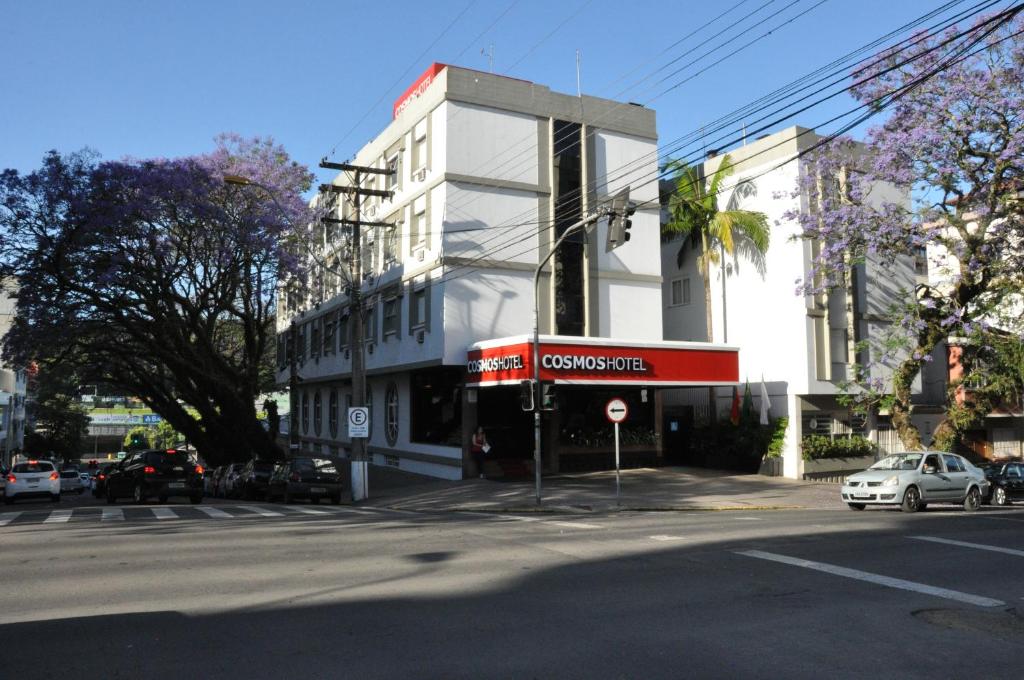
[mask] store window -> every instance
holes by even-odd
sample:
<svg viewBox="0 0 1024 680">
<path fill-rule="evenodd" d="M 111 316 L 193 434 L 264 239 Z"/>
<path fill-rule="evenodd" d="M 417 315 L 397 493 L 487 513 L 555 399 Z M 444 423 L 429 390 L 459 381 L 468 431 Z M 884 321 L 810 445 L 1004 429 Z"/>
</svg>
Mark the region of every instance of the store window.
<svg viewBox="0 0 1024 680">
<path fill-rule="evenodd" d="M 305 391 L 302 395 L 302 404 L 301 408 L 302 416 L 302 430 L 304 434 L 308 434 L 309 428 L 309 394 Z"/>
<path fill-rule="evenodd" d="M 339 402 L 337 389 L 331 389 L 329 395 L 328 416 L 330 437 L 335 438 L 338 436 L 339 412 Z"/>
<path fill-rule="evenodd" d="M 460 446 L 462 429 L 461 414 L 461 376 L 460 371 L 448 368 L 426 370 L 413 373 L 411 377 L 412 387 L 410 394 L 410 439 L 415 442 L 441 444 L 451 446 Z"/>
<path fill-rule="evenodd" d="M 313 406 L 313 422 L 314 432 L 318 437 L 321 433 L 322 427 L 322 403 L 321 394 L 319 390 L 314 393 Z"/>
<path fill-rule="evenodd" d="M 399 398 L 398 389 L 396 383 L 390 382 L 387 387 L 385 397 L 385 432 L 387 443 L 392 447 L 397 444 L 399 431 Z"/>
</svg>

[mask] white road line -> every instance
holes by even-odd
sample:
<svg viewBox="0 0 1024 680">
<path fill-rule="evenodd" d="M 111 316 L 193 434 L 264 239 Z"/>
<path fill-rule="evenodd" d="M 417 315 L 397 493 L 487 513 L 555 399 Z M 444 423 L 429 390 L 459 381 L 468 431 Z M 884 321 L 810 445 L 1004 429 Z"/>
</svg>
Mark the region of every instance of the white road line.
<svg viewBox="0 0 1024 680">
<path fill-rule="evenodd" d="M 163 519 L 176 519 L 180 517 L 171 508 L 161 507 L 150 508 L 153 514 L 157 519 L 165 520 Z"/>
<path fill-rule="evenodd" d="M 983 519 L 995 520 L 1016 522 L 1020 522 L 1024 521 L 1024 517 L 1021 518 L 1013 517 L 993 516 L 989 514 L 983 515 L 974 515 L 975 517 L 979 517 Z"/>
<path fill-rule="evenodd" d="M 522 516 L 500 515 L 493 515 L 503 520 L 515 521 L 528 522 L 540 522 L 544 518 L 538 517 L 526 517 Z M 486 513 L 475 513 L 473 514 L 486 515 Z"/>
<path fill-rule="evenodd" d="M 229 519 L 234 517 L 234 516 L 216 507 L 204 506 L 200 505 L 195 507 L 195 509 L 207 515 L 212 518 L 223 519 Z"/>
<path fill-rule="evenodd" d="M 763 521 L 763 518 L 759 517 L 741 516 L 737 517 L 732 518 L 738 520 L 755 521 Z"/>
<path fill-rule="evenodd" d="M 122 508 L 104 508 L 102 512 L 101 521 L 124 521 L 124 514 Z"/>
<path fill-rule="evenodd" d="M 4 526 L 10 523 L 19 516 L 23 514 L 22 512 L 15 512 L 11 513 L 7 513 L 1 516 L 0 517 L 0 527 Z"/>
<path fill-rule="evenodd" d="M 327 510 L 303 506 L 286 506 L 286 510 L 307 514 L 312 514 L 319 515 L 332 514 Z"/>
<path fill-rule="evenodd" d="M 1024 557 L 1024 551 L 1020 550 L 954 540 L 927 536 L 908 536 L 908 538 L 956 546 L 983 550 L 1011 555 L 1020 557 Z"/>
<path fill-rule="evenodd" d="M 741 555 L 786 564 L 872 583 L 888 587 L 916 592 L 984 607 L 1006 606 L 1003 601 L 900 579 L 818 562 L 755 550 L 748 551 L 736 551 Z"/>
<path fill-rule="evenodd" d="M 686 540 L 687 537 L 683 536 L 671 535 L 653 535 L 648 537 L 653 540 L 665 542 L 673 541 Z"/>
<path fill-rule="evenodd" d="M 73 509 L 66 509 L 62 510 L 53 510 L 43 523 L 64 523 L 68 522 L 72 515 Z"/>
<path fill-rule="evenodd" d="M 269 510 L 256 506 L 240 505 L 242 506 L 235 506 L 240 509 L 265 517 L 280 517 L 285 515 L 280 512 Z"/>
<path fill-rule="evenodd" d="M 604 527 L 597 525 L 577 522 L 551 521 L 550 524 L 561 527 L 577 529 L 600 529 Z"/>
</svg>

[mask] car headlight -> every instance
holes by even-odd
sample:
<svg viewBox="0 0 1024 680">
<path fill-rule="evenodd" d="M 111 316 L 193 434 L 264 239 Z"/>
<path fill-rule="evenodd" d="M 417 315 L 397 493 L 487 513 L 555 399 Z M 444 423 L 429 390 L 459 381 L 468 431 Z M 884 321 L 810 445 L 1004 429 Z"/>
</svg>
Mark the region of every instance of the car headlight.
<svg viewBox="0 0 1024 680">
<path fill-rule="evenodd" d="M 884 486 L 897 486 L 899 483 L 899 475 L 892 475 L 883 481 L 882 484 Z"/>
</svg>

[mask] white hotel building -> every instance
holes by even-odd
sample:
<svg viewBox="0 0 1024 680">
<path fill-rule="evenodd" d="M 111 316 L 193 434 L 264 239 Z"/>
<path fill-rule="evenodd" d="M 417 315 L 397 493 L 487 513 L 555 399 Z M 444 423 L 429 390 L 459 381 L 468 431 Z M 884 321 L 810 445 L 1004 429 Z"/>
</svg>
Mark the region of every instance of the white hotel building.
<svg viewBox="0 0 1024 680">
<path fill-rule="evenodd" d="M 624 451 L 625 464 L 656 463 L 663 452 L 661 413 L 663 387 L 735 383 L 736 350 L 706 344 L 662 341 L 662 301 L 655 113 L 628 103 L 556 93 L 538 84 L 435 63 L 396 103 L 391 124 L 352 158 L 352 164 L 395 170 L 394 176 L 371 176 L 366 188 L 394 191 L 391 199 L 365 198 L 361 219 L 384 225 L 362 230 L 362 293 L 367 305 L 365 341 L 371 425 L 368 448 L 373 463 L 449 479 L 478 474 L 469 455 L 469 438 L 478 424 L 484 427 L 493 446 L 490 466 L 532 458 L 533 416 L 520 410 L 519 381 L 532 376 L 533 272 L 560 233 L 627 184 L 638 206 L 628 244 L 606 253 L 604 221 L 577 239 L 568 238 L 540 278 L 541 378 L 554 384 L 556 408 L 543 417 L 543 467 L 547 471 L 608 467 L 613 451 L 603 407 L 610 397 L 622 397 L 630 406 Z M 279 313 L 278 382 L 287 386 L 290 376 L 286 339 L 292 322 L 298 328 L 298 433 L 302 451 L 348 454 L 345 415 L 351 392 L 350 310 L 348 297 L 337 276 L 314 274 L 311 293 L 303 299 L 282 297 Z M 345 257 L 345 236 L 329 230 L 321 262 Z M 342 172 L 333 182 L 343 186 L 351 180 Z M 354 219 L 350 205 L 338 217 Z"/>
</svg>

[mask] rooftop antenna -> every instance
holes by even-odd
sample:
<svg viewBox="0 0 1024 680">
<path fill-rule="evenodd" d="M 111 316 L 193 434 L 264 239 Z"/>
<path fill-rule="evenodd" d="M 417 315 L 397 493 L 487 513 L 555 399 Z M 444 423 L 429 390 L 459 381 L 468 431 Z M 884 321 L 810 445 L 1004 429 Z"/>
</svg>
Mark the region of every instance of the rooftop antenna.
<svg viewBox="0 0 1024 680">
<path fill-rule="evenodd" d="M 578 97 L 581 97 L 581 74 L 580 76 L 581 68 L 581 53 L 580 49 L 576 49 L 576 65 L 577 87 L 577 93 Z"/>
<path fill-rule="evenodd" d="M 481 55 L 486 55 L 488 58 L 488 69 L 490 73 L 493 73 L 493 67 L 494 45 L 492 44 L 486 49 L 482 47 L 480 51 Z"/>
</svg>

